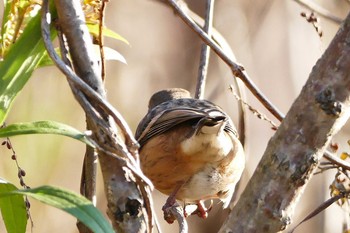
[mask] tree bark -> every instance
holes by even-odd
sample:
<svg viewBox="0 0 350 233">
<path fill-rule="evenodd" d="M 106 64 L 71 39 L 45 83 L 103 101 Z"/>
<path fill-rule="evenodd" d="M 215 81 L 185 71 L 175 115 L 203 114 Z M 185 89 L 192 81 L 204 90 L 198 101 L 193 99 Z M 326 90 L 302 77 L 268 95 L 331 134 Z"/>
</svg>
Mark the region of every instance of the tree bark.
<svg viewBox="0 0 350 233">
<path fill-rule="evenodd" d="M 335 37 L 321 58 L 317 62 L 299 96 L 295 101 L 276 133 L 270 140 L 267 148 L 258 166 L 229 217 L 220 230 L 221 233 L 236 232 L 262 233 L 283 231 L 291 222 L 295 207 L 309 180 L 317 167 L 330 140 L 340 129 L 349 118 L 350 108 L 350 13 L 341 26 Z"/>
<path fill-rule="evenodd" d="M 97 98 L 93 98 L 78 88 L 70 81 L 71 87 L 76 98 L 86 112 L 88 128 L 92 131 L 92 137 L 97 144 L 97 151 L 103 176 L 105 189 L 108 205 L 107 213 L 113 225 L 114 229 L 118 232 L 142 232 L 151 231 L 152 217 L 149 206 L 151 202 L 148 188 L 142 181 L 142 173 L 137 163 L 138 155 L 134 148 L 136 140 L 133 137 L 129 128 L 124 123 L 120 115 L 111 117 L 110 113 L 117 111 L 113 109 L 105 110 L 112 107 L 106 103 L 102 107 Z M 54 0 L 59 19 L 59 25 L 67 40 L 70 54 L 73 62 L 74 70 L 78 76 L 94 90 L 104 101 L 106 97 L 100 70 L 89 32 L 85 23 L 85 18 L 81 6 L 81 2 L 77 0 Z"/>
</svg>

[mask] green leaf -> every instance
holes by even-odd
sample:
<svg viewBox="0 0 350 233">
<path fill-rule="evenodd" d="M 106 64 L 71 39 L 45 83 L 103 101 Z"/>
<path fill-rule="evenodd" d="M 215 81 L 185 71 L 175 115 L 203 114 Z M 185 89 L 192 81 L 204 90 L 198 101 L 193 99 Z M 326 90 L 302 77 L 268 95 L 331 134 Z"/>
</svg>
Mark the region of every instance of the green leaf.
<svg viewBox="0 0 350 233">
<path fill-rule="evenodd" d="M 1 196 L 4 194 L 14 191 L 18 190 L 13 184 L 9 183 L 1 178 L 0 179 L 0 206 L 2 217 L 6 227 L 7 233 L 24 233 L 26 229 L 27 221 L 27 215 L 25 203 L 23 197 L 20 195 L 7 195 Z"/>
<path fill-rule="evenodd" d="M 53 121 L 36 121 L 38 122 L 15 123 L 2 128 L 0 128 L 0 137 L 9 137 L 18 135 L 31 134 L 54 134 L 66 136 L 76 139 L 92 147 L 95 147 L 91 141 L 87 136 L 76 129 L 68 125 L 61 123 Z"/>
<path fill-rule="evenodd" d="M 46 53 L 42 58 L 37 68 L 41 68 L 43 67 L 50 66 L 54 65 L 54 63 L 49 55 Z"/>
<path fill-rule="evenodd" d="M 43 41 L 41 37 L 40 20 L 40 14 L 38 14 L 30 20 L 18 40 L 11 46 L 5 57 L 0 63 L 0 126 L 4 121 L 15 97 L 21 90 L 31 76 L 33 72 L 46 52 Z M 52 18 L 56 18 L 56 13 L 53 13 Z M 56 35 L 54 31 L 52 38 Z"/>
<path fill-rule="evenodd" d="M 48 53 L 45 53 L 41 60 L 40 61 L 37 67 L 38 68 L 42 68 L 42 67 L 54 65 L 54 63 L 50 56 L 49 57 Z M 55 48 L 55 52 L 60 56 L 61 56 L 61 53 L 59 48 Z"/>
<path fill-rule="evenodd" d="M 119 40 L 129 45 L 129 42 L 123 37 L 117 33 L 111 30 L 106 27 L 103 27 L 102 30 L 104 36 L 105 36 Z M 99 25 L 97 24 L 88 23 L 85 25 L 87 25 L 89 32 L 93 35 L 97 37 L 99 34 Z"/>
<path fill-rule="evenodd" d="M 48 186 L 42 186 L 37 188 L 31 189 L 19 190 L 14 192 L 29 196 L 42 202 L 48 205 L 55 207 L 64 211 L 70 214 L 78 219 L 88 227 L 95 233 L 115 233 L 111 225 L 104 217 L 100 211 L 88 200 L 84 197 L 73 192 L 66 190 L 54 187 Z"/>
</svg>

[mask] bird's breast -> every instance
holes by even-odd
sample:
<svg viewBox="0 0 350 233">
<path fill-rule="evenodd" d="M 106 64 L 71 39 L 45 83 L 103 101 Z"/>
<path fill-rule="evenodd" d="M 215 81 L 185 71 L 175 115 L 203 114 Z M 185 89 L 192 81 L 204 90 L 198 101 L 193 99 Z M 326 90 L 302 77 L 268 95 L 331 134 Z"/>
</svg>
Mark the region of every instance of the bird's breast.
<svg viewBox="0 0 350 233">
<path fill-rule="evenodd" d="M 232 139 L 224 130 L 221 129 L 217 132 L 204 133 L 202 129 L 198 134 L 194 134 L 190 137 L 184 139 L 181 143 L 181 150 L 189 157 L 193 156 L 197 156 L 191 159 L 196 159 L 196 158 L 207 161 L 216 161 L 225 157 L 226 157 L 233 148 L 234 147 Z"/>
</svg>

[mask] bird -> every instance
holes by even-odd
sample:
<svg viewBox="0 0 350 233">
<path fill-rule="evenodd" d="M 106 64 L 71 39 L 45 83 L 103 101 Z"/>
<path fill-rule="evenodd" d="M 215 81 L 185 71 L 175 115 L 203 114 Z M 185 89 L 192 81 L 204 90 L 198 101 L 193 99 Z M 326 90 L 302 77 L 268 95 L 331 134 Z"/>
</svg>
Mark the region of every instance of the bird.
<svg viewBox="0 0 350 233">
<path fill-rule="evenodd" d="M 149 101 L 147 113 L 140 122 L 136 130 L 135 137 L 140 145 L 139 149 L 141 170 L 152 182 L 156 189 L 169 197 L 163 207 L 163 211 L 175 204 L 176 200 L 182 201 L 186 204 L 197 204 L 198 215 L 203 218 L 207 218 L 208 214 L 203 202 L 207 200 L 220 199 L 223 203 L 224 208 L 228 207 L 237 183 L 240 179 L 245 166 L 245 157 L 243 147 L 239 140 L 237 131 L 230 117 L 217 105 L 207 100 L 191 98 L 189 91 L 181 88 L 170 88 L 154 93 Z"/>
</svg>

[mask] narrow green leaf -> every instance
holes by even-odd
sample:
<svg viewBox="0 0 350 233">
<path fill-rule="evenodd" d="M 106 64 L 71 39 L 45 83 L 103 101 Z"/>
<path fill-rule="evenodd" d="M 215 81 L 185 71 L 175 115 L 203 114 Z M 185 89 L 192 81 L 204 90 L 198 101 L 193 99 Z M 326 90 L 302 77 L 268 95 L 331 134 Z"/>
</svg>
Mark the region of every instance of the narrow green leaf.
<svg viewBox="0 0 350 233">
<path fill-rule="evenodd" d="M 18 190 L 13 184 L 9 183 L 1 178 L 0 177 L 0 206 L 2 217 L 6 227 L 7 233 L 25 233 L 27 222 L 27 215 L 25 203 L 23 197 L 20 195 L 9 195 L 1 196 L 3 194 Z"/>
<path fill-rule="evenodd" d="M 37 68 L 41 68 L 43 67 L 50 66 L 54 65 L 54 63 L 48 54 L 45 54 L 42 58 Z"/>
<path fill-rule="evenodd" d="M 49 57 L 48 53 L 45 53 L 41 60 L 40 61 L 37 67 L 38 68 L 42 68 L 42 67 L 54 65 L 54 63 L 50 56 Z M 59 48 L 55 48 L 55 52 L 60 56 L 61 56 L 61 53 Z"/>
<path fill-rule="evenodd" d="M 129 45 L 129 42 L 123 37 L 117 33 L 111 30 L 106 27 L 102 27 L 103 35 L 111 38 L 119 40 Z M 89 31 L 92 35 L 97 36 L 99 35 L 99 25 L 97 24 L 88 23 L 86 24 L 87 26 Z"/>
<path fill-rule="evenodd" d="M 53 121 L 36 121 L 38 122 L 15 123 L 2 128 L 0 128 L 0 137 L 9 137 L 18 135 L 31 134 L 54 134 L 66 136 L 76 139 L 92 147 L 94 147 L 93 143 L 92 143 L 87 136 L 76 129 L 68 125 L 61 123 Z"/>
<path fill-rule="evenodd" d="M 4 122 L 13 101 L 16 96 L 26 83 L 44 55 L 46 51 L 41 37 L 40 20 L 40 14 L 38 14 L 29 21 L 23 32 L 16 42 L 16 43 L 11 46 L 3 61 L 0 62 L 0 125 Z M 56 14 L 53 14 L 52 18 L 56 18 Z M 56 35 L 54 32 L 53 37 Z"/>
<path fill-rule="evenodd" d="M 42 202 L 48 205 L 55 207 L 64 211 L 72 215 L 78 219 L 88 227 L 95 233 L 115 233 L 111 225 L 104 217 L 100 211 L 88 200 L 84 197 L 73 192 L 59 188 L 48 186 L 42 186 L 37 188 L 31 189 L 19 190 L 14 192 L 29 196 Z"/>
</svg>

